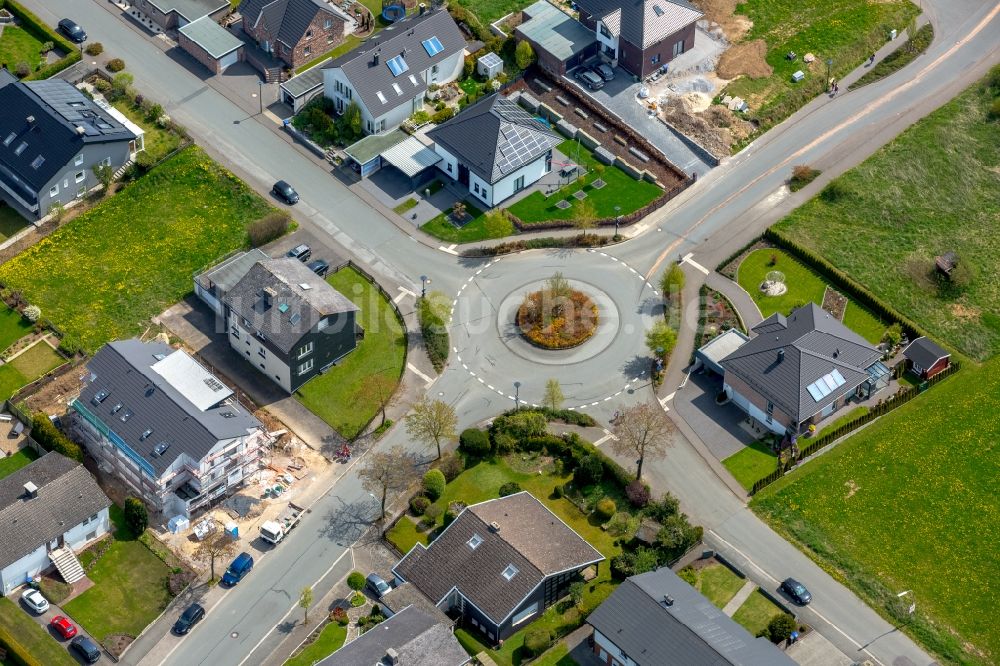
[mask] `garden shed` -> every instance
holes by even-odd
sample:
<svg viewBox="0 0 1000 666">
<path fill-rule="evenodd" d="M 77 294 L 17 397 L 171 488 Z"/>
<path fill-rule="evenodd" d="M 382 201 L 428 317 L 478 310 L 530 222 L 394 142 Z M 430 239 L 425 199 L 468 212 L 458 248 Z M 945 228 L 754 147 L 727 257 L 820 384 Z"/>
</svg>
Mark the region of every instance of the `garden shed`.
<svg viewBox="0 0 1000 666">
<path fill-rule="evenodd" d="M 910 370 L 921 379 L 928 379 L 948 368 L 950 364 L 950 353 L 928 338 L 921 336 L 910 343 L 902 352 Z"/>
<path fill-rule="evenodd" d="M 495 53 L 489 52 L 477 59 L 477 73 L 482 76 L 490 80 L 497 77 L 503 70 L 503 60 Z"/>
</svg>

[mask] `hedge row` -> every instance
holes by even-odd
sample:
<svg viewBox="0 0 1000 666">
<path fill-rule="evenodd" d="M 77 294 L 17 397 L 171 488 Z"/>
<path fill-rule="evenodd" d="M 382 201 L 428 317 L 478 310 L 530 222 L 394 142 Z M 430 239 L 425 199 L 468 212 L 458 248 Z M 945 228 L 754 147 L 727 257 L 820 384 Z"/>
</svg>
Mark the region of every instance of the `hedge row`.
<svg viewBox="0 0 1000 666">
<path fill-rule="evenodd" d="M 418 300 L 418 318 L 426 350 L 430 361 L 437 372 L 441 372 L 448 360 L 450 345 L 449 335 L 446 322 L 435 310 L 432 302 L 423 297 Z"/>
<path fill-rule="evenodd" d="M 80 60 L 82 56 L 79 48 L 52 28 L 33 13 L 14 0 L 0 0 L 0 7 L 5 8 L 20 20 L 23 28 L 44 43 L 50 41 L 57 45 L 66 55 L 58 61 L 31 73 L 26 79 L 31 80 L 42 80 L 52 76 Z"/>
<path fill-rule="evenodd" d="M 482 246 L 470 248 L 462 251 L 461 256 L 466 257 L 485 257 L 498 256 L 533 249 L 563 248 L 584 247 L 603 247 L 613 240 L 610 236 L 584 233 L 577 235 L 562 237 L 547 237 L 508 241 L 492 246 Z"/>
<path fill-rule="evenodd" d="M 83 463 L 83 452 L 79 445 L 72 442 L 60 431 L 56 427 L 45 413 L 38 413 L 32 417 L 31 437 L 47 451 L 56 451 L 67 457 L 78 462 Z"/>
</svg>

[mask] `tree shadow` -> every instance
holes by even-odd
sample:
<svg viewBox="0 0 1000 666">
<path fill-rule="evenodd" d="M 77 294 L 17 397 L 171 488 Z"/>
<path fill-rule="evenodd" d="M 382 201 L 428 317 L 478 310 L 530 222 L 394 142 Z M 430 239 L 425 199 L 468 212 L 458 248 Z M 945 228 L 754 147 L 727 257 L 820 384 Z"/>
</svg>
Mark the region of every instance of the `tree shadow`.
<svg viewBox="0 0 1000 666">
<path fill-rule="evenodd" d="M 348 503 L 337 497 L 340 502 L 340 506 L 327 512 L 321 534 L 331 540 L 345 547 L 359 540 L 374 525 L 379 513 L 378 503 L 371 498 L 367 498 Z"/>
<path fill-rule="evenodd" d="M 647 378 L 651 369 L 651 359 L 643 355 L 636 355 L 625 361 L 620 368 L 621 372 L 629 378 Z"/>
</svg>

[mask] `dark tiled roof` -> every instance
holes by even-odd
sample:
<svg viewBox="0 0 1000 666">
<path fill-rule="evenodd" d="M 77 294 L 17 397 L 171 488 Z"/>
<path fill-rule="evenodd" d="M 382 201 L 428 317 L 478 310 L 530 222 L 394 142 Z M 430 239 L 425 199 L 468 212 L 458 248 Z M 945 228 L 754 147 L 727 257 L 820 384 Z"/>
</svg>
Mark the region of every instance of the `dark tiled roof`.
<svg viewBox="0 0 1000 666">
<path fill-rule="evenodd" d="M 437 617 L 439 622 L 449 624 L 453 623 L 441 609 L 440 609 L 417 588 L 410 583 L 402 583 L 383 595 L 378 601 L 392 613 L 398 613 L 410 606 L 414 606 L 428 613 Z"/>
<path fill-rule="evenodd" d="M 175 12 L 186 19 L 187 21 L 192 22 L 204 16 L 214 13 L 228 5 L 228 0 L 150 0 L 150 2 L 165 14 Z"/>
<path fill-rule="evenodd" d="M 605 558 L 529 493 L 522 493 L 473 505 L 464 510 L 429 547 L 417 544 L 394 568 L 394 573 L 417 587 L 437 605 L 453 587 L 499 626 L 548 575 L 578 568 Z M 517 572 L 509 581 L 503 574 L 509 565 L 516 567 Z M 468 544 L 475 535 L 482 541 L 475 549 Z M 492 531 L 490 522 L 497 522 L 500 530 Z"/>
<path fill-rule="evenodd" d="M 243 0 L 239 8 L 241 14 L 250 18 L 252 23 L 263 21 L 268 33 L 291 48 L 298 44 L 317 15 L 321 12 L 328 14 L 340 21 L 344 21 L 343 15 L 326 4 L 313 0 Z"/>
<path fill-rule="evenodd" d="M 605 0 L 579 0 L 578 6 L 597 20 L 608 16 L 613 29 L 616 22 L 620 24 L 620 36 L 630 43 L 644 49 L 673 34 L 701 18 L 703 14 L 696 8 L 685 0 Z"/>
<path fill-rule="evenodd" d="M 796 663 L 765 638 L 755 638 L 667 567 L 626 579 L 588 618 L 587 622 L 627 654 L 639 666 L 784 666 Z M 665 595 L 674 599 L 669 607 L 663 602 Z"/>
<path fill-rule="evenodd" d="M 922 368 L 927 369 L 940 359 L 951 356 L 948 352 L 928 338 L 922 336 L 912 341 L 903 351 L 903 355 Z"/>
<path fill-rule="evenodd" d="M 786 318 L 778 312 L 751 329 L 758 335 L 720 361 L 726 372 L 740 378 L 797 422 L 801 422 L 837 398 L 852 391 L 869 377 L 866 370 L 881 358 L 881 352 L 812 302 L 794 311 Z M 820 400 L 815 400 L 808 390 L 808 386 L 836 369 L 846 381 Z"/>
<path fill-rule="evenodd" d="M 185 454 L 195 461 L 201 461 L 219 441 L 244 436 L 263 426 L 258 420 L 231 397 L 233 392 L 218 380 L 208 381 L 213 377 L 184 352 L 160 343 L 132 339 L 112 342 L 102 347 L 86 366 L 90 374 L 78 400 L 80 406 L 102 421 L 159 476 L 170 468 L 179 455 Z M 163 455 L 153 456 L 154 447 L 163 442 L 170 444 Z M 105 389 L 110 393 L 99 405 L 94 403 L 94 396 Z M 166 365 L 157 365 L 168 357 L 173 359 Z M 148 428 L 153 431 L 147 438 L 141 437 Z M 167 366 L 179 373 L 173 374 L 167 370 Z M 122 420 L 128 411 L 133 415 Z"/>
<path fill-rule="evenodd" d="M 352 51 L 327 63 L 324 68 L 340 68 L 371 115 L 376 118 L 403 104 L 407 104 L 427 90 L 424 71 L 463 50 L 466 42 L 460 30 L 445 9 L 432 11 L 400 21 L 388 27 Z M 402 54 L 409 70 L 395 77 L 386 62 Z M 430 57 L 421 42 L 437 36 L 444 50 Z M 393 87 L 394 82 L 401 88 L 403 94 L 397 94 Z M 386 101 L 381 101 L 377 95 L 381 92 Z M 379 57 L 377 65 L 373 56 L 377 53 Z"/>
<path fill-rule="evenodd" d="M 437 617 L 415 606 L 411 606 L 380 623 L 318 663 L 318 666 L 377 666 L 388 663 L 384 659 L 389 648 L 395 649 L 401 666 L 462 666 L 472 660 L 454 636 L 451 625 L 439 622 Z"/>
<path fill-rule="evenodd" d="M 355 305 L 297 259 L 286 257 L 257 262 L 226 294 L 225 301 L 232 311 L 251 322 L 253 328 L 264 333 L 270 342 L 286 353 L 290 352 L 301 338 L 328 315 L 359 310 Z M 266 288 L 274 291 L 270 306 L 266 305 L 263 295 Z"/>
<path fill-rule="evenodd" d="M 51 452 L 0 480 L 0 568 L 5 567 L 76 526 L 85 519 L 111 505 L 111 501 L 101 490 L 89 472 L 81 465 L 55 452 Z M 38 488 L 37 497 L 28 499 L 23 487 L 29 481 Z"/>
<path fill-rule="evenodd" d="M 450 120 L 426 133 L 428 138 L 439 144 L 477 175 L 489 184 L 493 184 L 519 168 L 537 159 L 562 142 L 561 138 L 542 123 L 511 100 L 494 94 L 468 107 Z"/>
</svg>

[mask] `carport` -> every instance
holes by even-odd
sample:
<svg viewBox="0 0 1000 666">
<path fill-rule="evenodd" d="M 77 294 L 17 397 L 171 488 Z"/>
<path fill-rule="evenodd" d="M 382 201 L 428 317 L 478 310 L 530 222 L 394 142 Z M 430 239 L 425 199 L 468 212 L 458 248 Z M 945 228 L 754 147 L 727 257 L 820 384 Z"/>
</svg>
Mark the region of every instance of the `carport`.
<svg viewBox="0 0 1000 666">
<path fill-rule="evenodd" d="M 405 141 L 410 136 L 398 128 L 390 132 L 383 134 L 370 135 L 358 141 L 345 149 L 345 153 L 352 162 L 355 170 L 359 172 L 362 178 L 366 178 L 379 170 L 383 164 L 381 156 L 384 152 Z"/>
<path fill-rule="evenodd" d="M 724 370 L 719 362 L 741 347 L 750 339 L 738 329 L 730 329 L 714 338 L 697 350 L 695 356 L 697 362 L 720 376 L 724 376 Z"/>
<path fill-rule="evenodd" d="M 382 161 L 396 168 L 410 179 L 412 185 L 418 183 L 420 174 L 439 163 L 443 158 L 415 137 L 411 136 L 380 154 Z"/>
</svg>

